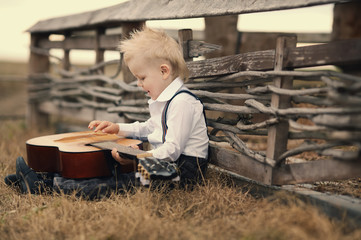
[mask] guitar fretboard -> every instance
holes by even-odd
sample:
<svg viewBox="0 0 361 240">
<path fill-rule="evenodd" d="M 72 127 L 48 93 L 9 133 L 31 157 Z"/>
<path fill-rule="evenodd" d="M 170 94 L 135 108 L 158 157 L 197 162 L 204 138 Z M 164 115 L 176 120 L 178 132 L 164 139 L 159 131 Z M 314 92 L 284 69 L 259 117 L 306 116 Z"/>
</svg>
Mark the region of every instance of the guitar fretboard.
<svg viewBox="0 0 361 240">
<path fill-rule="evenodd" d="M 153 157 L 148 157 L 143 159 L 139 159 L 138 172 L 139 177 L 141 182 L 145 185 L 149 184 L 149 180 L 172 180 L 177 181 L 179 180 L 177 168 L 175 163 L 172 163 L 164 161 L 160 161 Z M 89 145 L 102 149 L 113 150 L 111 149 L 116 148 L 118 152 L 131 156 L 136 157 L 138 154 L 145 153 L 145 151 L 139 149 L 135 149 L 131 147 L 117 144 L 117 143 L 111 141 L 105 142 L 92 143 Z"/>
<path fill-rule="evenodd" d="M 108 141 L 104 142 L 92 143 L 89 145 L 103 149 L 111 150 L 114 148 L 116 148 L 118 152 L 125 154 L 127 154 L 136 157 L 138 154 L 145 153 L 145 151 L 139 149 L 135 149 L 131 147 L 118 144 L 114 142 L 110 141 Z"/>
</svg>

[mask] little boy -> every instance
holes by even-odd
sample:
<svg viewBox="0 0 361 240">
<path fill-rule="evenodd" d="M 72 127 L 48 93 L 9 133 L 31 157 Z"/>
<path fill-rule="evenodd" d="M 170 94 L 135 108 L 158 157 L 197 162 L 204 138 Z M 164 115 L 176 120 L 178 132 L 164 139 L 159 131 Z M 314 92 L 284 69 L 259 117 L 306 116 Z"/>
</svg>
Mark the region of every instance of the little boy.
<svg viewBox="0 0 361 240">
<path fill-rule="evenodd" d="M 119 47 L 124 56 L 124 60 L 132 73 L 136 77 L 138 86 L 142 88 L 150 98 L 148 102 L 151 118 L 145 122 L 136 122 L 129 124 L 95 120 L 89 123 L 88 128 L 107 133 L 149 141 L 152 148 L 144 155 L 154 157 L 160 160 L 175 162 L 178 166 L 180 174 L 180 182 L 181 186 L 200 182 L 207 168 L 208 146 L 208 138 L 203 106 L 199 99 L 195 96 L 182 83 L 187 80 L 188 70 L 177 42 L 163 32 L 145 28 L 143 30 L 133 32 L 130 38 L 121 42 Z M 54 181 L 59 188 L 70 190 L 74 188 L 80 188 L 89 187 L 88 180 L 76 180 L 57 177 Z M 134 184 L 134 174 L 117 174 L 103 183 L 107 185 L 127 186 Z M 114 148 L 111 153 L 114 159 L 121 165 L 128 164 L 130 160 L 121 157 Z M 29 183 L 31 178 L 22 177 L 21 172 L 29 172 L 21 159 L 16 161 L 24 170 L 20 170 L 19 179 Z M 31 186 L 36 186 L 36 184 L 27 184 Z M 116 178 L 117 184 L 113 183 Z"/>
<path fill-rule="evenodd" d="M 163 32 L 146 28 L 141 31 L 137 31 L 132 34 L 130 39 L 121 42 L 120 51 L 124 53 L 124 60 L 132 73 L 136 77 L 138 86 L 143 88 L 150 98 L 149 102 L 150 119 L 145 122 L 137 122 L 130 124 L 118 123 L 118 124 L 106 121 L 92 121 L 88 127 L 97 131 L 116 134 L 128 137 L 148 140 L 152 147 L 148 155 L 161 160 L 176 162 L 180 170 L 181 183 L 199 181 L 207 166 L 208 142 L 207 128 L 202 103 L 184 86 L 183 81 L 187 80 L 188 70 L 177 42 Z M 125 164 L 128 160 L 121 158 L 114 148 L 111 155 L 121 164 Z"/>
</svg>

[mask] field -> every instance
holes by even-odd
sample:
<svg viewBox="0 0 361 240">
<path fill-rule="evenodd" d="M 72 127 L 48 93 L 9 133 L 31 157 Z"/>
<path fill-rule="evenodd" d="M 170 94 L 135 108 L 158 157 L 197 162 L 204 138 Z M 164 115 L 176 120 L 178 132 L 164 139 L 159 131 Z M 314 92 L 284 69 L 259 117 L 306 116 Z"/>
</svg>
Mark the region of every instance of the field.
<svg viewBox="0 0 361 240">
<path fill-rule="evenodd" d="M 266 198 L 257 198 L 249 194 L 250 186 L 237 186 L 226 176 L 215 171 L 210 170 L 203 185 L 197 186 L 193 191 L 187 190 L 174 190 L 170 192 L 156 192 L 143 188 L 137 189 L 133 192 L 118 194 L 112 194 L 109 198 L 93 201 L 79 198 L 74 195 L 68 195 L 53 193 L 38 195 L 26 195 L 8 187 L 1 179 L 0 186 L 0 239 L 361 239 L 361 230 L 349 229 L 344 221 L 338 221 L 330 219 L 314 207 L 295 198 L 282 193 Z M 32 137 L 54 133 L 53 127 L 41 133 L 27 127 L 23 118 L 18 119 L 0 118 L 0 178 L 15 172 L 15 159 L 19 156 L 26 156 L 25 141 Z M 26 105 L 26 88 L 24 83 L 14 82 L 0 82 L 0 116 L 24 116 Z M 25 64 L 16 65 L 0 62 L 0 74 L 7 75 L 25 76 Z"/>
</svg>

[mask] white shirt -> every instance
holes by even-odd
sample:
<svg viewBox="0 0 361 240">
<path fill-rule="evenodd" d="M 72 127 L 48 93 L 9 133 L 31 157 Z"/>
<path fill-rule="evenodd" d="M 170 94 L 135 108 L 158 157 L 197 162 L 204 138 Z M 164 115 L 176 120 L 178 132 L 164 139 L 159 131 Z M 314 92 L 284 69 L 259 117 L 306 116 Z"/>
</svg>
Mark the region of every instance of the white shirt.
<svg viewBox="0 0 361 240">
<path fill-rule="evenodd" d="M 171 99 L 179 90 L 187 89 L 180 78 L 176 78 L 155 100 L 150 99 L 148 102 L 151 117 L 145 122 L 136 122 L 129 124 L 123 123 L 119 123 L 119 131 L 118 135 L 141 139 L 147 138 L 152 147 L 150 151 L 155 158 L 173 161 L 177 160 L 181 154 L 202 158 L 207 158 L 208 152 L 208 141 L 207 129 L 203 113 L 203 106 L 200 102 L 192 96 L 186 93 L 181 93 L 174 98 L 169 105 L 167 113 L 167 124 L 168 128 L 164 144 L 162 140 L 163 131 L 161 122 L 163 110 L 167 101 Z"/>
</svg>

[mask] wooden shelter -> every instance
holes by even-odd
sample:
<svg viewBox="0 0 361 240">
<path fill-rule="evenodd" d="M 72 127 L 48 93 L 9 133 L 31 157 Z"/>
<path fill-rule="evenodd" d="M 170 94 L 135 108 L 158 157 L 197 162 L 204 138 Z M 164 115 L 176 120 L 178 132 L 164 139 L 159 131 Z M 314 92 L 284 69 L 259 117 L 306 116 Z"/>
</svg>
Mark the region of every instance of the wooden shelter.
<svg viewBox="0 0 361 240">
<path fill-rule="evenodd" d="M 299 68 L 330 65 L 347 65 L 361 62 L 361 39 L 353 39 L 302 47 L 297 47 L 297 34 L 280 35 L 273 49 L 238 54 L 196 61 L 191 60 L 218 46 L 193 40 L 193 31 L 189 29 L 179 30 L 177 37 L 190 71 L 190 82 L 186 85 L 204 101 L 206 110 L 221 118 L 208 118 L 211 143 L 211 163 L 261 183 L 278 185 L 361 177 L 361 98 L 360 94 L 361 78 L 336 71 L 298 71 Z M 41 21 L 27 30 L 31 35 L 30 73 L 29 78 L 29 109 L 28 122 L 32 125 L 42 125 L 48 122 L 49 114 L 67 115 L 88 121 L 95 119 L 108 119 L 113 121 L 144 120 L 148 114 L 146 100 L 143 96 L 139 97 L 140 89 L 136 87 L 126 68 L 122 67 L 120 59 L 104 63 L 104 51 L 115 50 L 119 40 L 135 28 L 139 28 L 149 20 L 160 20 L 218 16 L 287 9 L 332 3 L 342 3 L 348 1 L 304 0 L 285 1 L 245 0 L 221 1 L 195 1 L 191 0 L 177 1 L 133 0 L 115 6 L 94 11 Z M 71 68 L 70 52 L 75 49 L 95 50 L 95 65 L 87 69 L 79 70 Z M 60 61 L 63 68 L 56 69 L 56 74 L 50 74 L 49 49 L 63 49 L 64 56 Z M 114 76 L 107 76 L 103 70 L 107 64 L 117 64 L 120 70 Z M 303 161 L 303 152 L 317 154 L 317 161 Z M 260 150 L 251 146 L 252 141 L 257 141 L 258 145 L 265 143 L 266 147 Z M 64 39 L 53 41 L 48 37 L 52 34 L 63 35 Z M 224 90 L 239 88 L 241 93 L 225 93 Z M 112 30 L 121 27 L 121 33 L 112 34 Z M 260 115 L 262 120 L 254 120 L 254 115 Z"/>
</svg>

